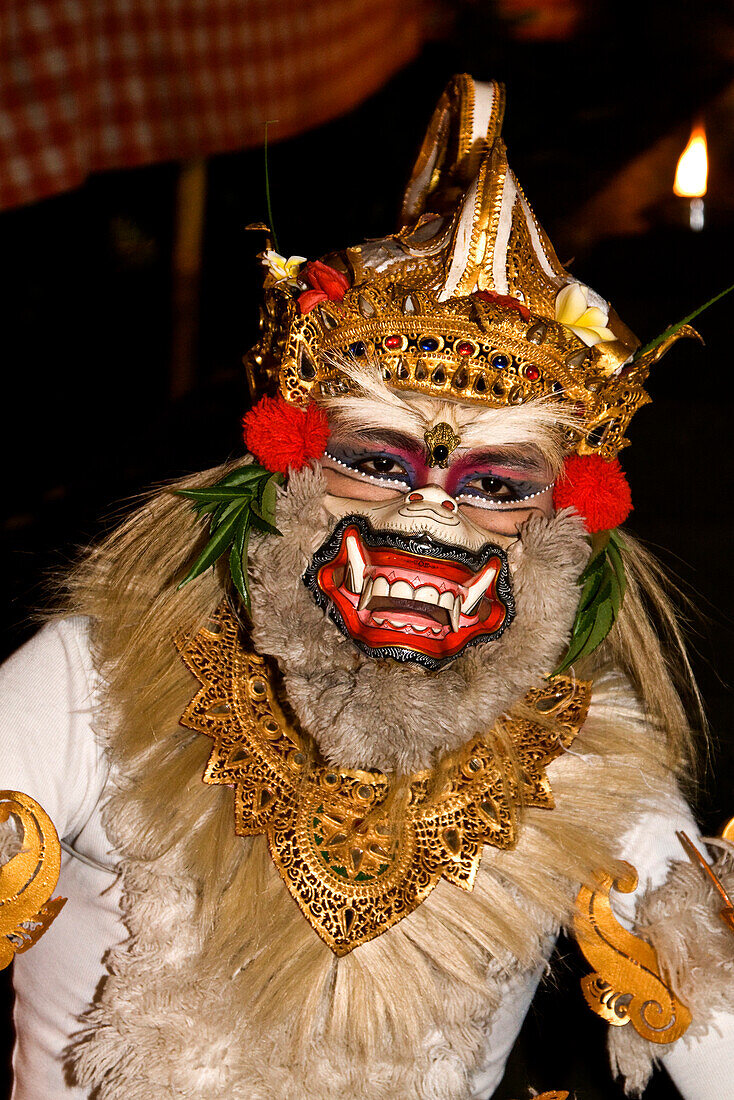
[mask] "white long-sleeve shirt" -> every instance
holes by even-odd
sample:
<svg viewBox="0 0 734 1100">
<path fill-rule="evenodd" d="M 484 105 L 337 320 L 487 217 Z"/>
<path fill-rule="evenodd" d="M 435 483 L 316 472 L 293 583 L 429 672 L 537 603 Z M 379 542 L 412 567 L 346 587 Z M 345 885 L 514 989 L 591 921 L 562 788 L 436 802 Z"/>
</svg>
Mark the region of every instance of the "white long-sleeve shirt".
<svg viewBox="0 0 734 1100">
<path fill-rule="evenodd" d="M 62 1056 L 105 973 L 104 958 L 109 949 L 127 938 L 122 918 L 116 860 L 102 825 L 101 812 L 109 779 L 109 764 L 94 732 L 94 713 L 100 684 L 89 651 L 87 622 L 82 618 L 72 618 L 47 625 L 0 668 L 0 788 L 23 791 L 39 802 L 53 820 L 65 849 L 57 894 L 68 898 L 65 908 L 35 946 L 14 961 L 16 1043 L 13 1100 L 85 1100 L 89 1092 L 66 1082 Z M 731 1092 L 734 1079 L 734 1015 L 721 1015 L 707 1036 L 695 1042 L 682 1038 L 665 1053 L 665 1063 L 685 1100 L 721 1100 Z M 620 855 L 635 865 L 640 881 L 637 896 L 664 881 L 671 858 L 681 858 L 675 829 L 696 835 L 696 828 L 684 802 L 671 804 L 667 814 L 647 815 L 625 837 Z M 534 994 L 540 974 L 509 982 L 488 1034 L 485 1055 L 472 1083 L 472 1100 L 487 1100 L 499 1084 L 510 1052 Z M 632 894 L 619 896 L 619 917 L 632 920 L 634 902 Z"/>
</svg>

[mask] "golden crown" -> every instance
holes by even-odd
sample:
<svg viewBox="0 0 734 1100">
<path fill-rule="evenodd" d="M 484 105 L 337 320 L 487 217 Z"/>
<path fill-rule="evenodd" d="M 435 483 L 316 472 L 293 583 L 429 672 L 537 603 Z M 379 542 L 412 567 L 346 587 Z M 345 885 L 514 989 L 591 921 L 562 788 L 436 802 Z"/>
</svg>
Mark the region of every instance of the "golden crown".
<svg viewBox="0 0 734 1100">
<path fill-rule="evenodd" d="M 495 407 L 521 404 L 544 396 L 571 405 L 577 427 L 568 431 L 569 446 L 582 454 L 596 453 L 611 458 L 626 444 L 625 433 L 632 415 L 650 399 L 642 387 L 650 368 L 676 339 L 693 331 L 686 325 L 645 355 L 636 354 L 639 342 L 604 300 L 564 270 L 509 167 L 500 133 L 504 104 L 503 87 L 458 76 L 448 86 L 435 111 L 404 197 L 401 230 L 324 258 L 340 285 L 305 312 L 297 300 L 308 284 L 290 272 L 268 275 L 261 319 L 262 339 L 245 360 L 252 390 L 277 387 L 288 402 L 304 404 L 316 396 L 347 392 L 352 384 L 343 367 L 350 361 L 376 360 L 385 382 L 395 389 Z"/>
</svg>

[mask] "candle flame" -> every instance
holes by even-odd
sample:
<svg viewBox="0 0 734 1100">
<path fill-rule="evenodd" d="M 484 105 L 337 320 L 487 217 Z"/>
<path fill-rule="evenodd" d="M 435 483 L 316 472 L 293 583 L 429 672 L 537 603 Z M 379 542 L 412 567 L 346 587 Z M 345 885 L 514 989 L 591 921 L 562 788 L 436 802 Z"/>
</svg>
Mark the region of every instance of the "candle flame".
<svg viewBox="0 0 734 1100">
<path fill-rule="evenodd" d="M 702 125 L 698 125 L 693 128 L 688 142 L 678 161 L 674 183 L 674 192 L 676 196 L 691 198 L 702 198 L 706 193 L 707 187 L 708 165 L 707 145 L 705 131 Z"/>
</svg>

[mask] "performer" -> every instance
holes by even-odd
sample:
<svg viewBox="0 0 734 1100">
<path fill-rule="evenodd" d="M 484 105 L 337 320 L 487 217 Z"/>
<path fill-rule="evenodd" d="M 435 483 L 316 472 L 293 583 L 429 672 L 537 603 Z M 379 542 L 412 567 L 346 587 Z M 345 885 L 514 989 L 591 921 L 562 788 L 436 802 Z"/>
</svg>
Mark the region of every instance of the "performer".
<svg viewBox="0 0 734 1100">
<path fill-rule="evenodd" d="M 724 843 L 712 871 L 682 792 L 694 751 L 678 688 L 689 672 L 677 623 L 653 562 L 621 526 L 632 504 L 618 457 L 650 368 L 686 327 L 643 349 L 603 298 L 563 269 L 508 165 L 500 135 L 504 90 L 460 76 L 449 85 L 435 112 L 408 187 L 398 233 L 312 262 L 267 251 L 261 340 L 246 361 L 256 403 L 244 419 L 246 456 L 155 493 L 112 536 L 90 551 L 69 580 L 67 610 L 10 659 L 3 671 L 3 785 L 7 787 L 4 883 L 19 864 L 17 822 L 40 869 L 55 845 L 39 803 L 61 836 L 63 859 L 58 891 L 68 902 L 32 949 L 16 957 L 16 1100 L 51 1098 L 231 1100 L 357 1100 L 482 1100 L 493 1094 L 560 929 L 574 930 L 591 969 L 582 994 L 608 1022 L 612 1071 L 638 1096 L 661 1059 L 688 1100 L 722 1100 L 734 1073 L 730 851 Z M 32 924 L 17 870 L 4 935 L 12 953 Z M 34 925 L 50 924 L 49 902 Z"/>
</svg>

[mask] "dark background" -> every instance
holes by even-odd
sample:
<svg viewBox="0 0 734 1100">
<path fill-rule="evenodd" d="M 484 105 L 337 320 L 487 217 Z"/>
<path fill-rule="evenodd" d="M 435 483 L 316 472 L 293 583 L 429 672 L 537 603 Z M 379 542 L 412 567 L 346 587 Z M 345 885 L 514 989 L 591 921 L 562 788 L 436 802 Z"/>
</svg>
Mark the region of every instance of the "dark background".
<svg viewBox="0 0 734 1100">
<path fill-rule="evenodd" d="M 497 4 L 458 4 L 433 12 L 432 37 L 417 60 L 351 115 L 270 149 L 274 218 L 282 252 L 313 257 L 392 229 L 405 181 L 436 99 L 454 71 L 507 81 L 508 99 L 505 133 L 511 163 L 560 256 L 577 277 L 600 291 L 644 342 L 734 280 L 730 259 L 732 246 L 732 2 L 588 3 L 572 37 L 558 41 L 523 40 Z M 262 150 L 210 158 L 195 377 L 188 393 L 173 399 L 177 381 L 171 376 L 171 253 L 178 166 L 169 164 L 99 175 L 75 192 L 0 215 L 0 254 L 7 279 L 2 301 L 4 475 L 2 569 L 9 597 L 3 616 L 5 654 L 31 635 L 34 611 L 48 601 L 49 574 L 115 521 L 135 493 L 151 483 L 217 463 L 240 450 L 239 421 L 248 401 L 239 358 L 255 339 L 261 270 L 255 258 L 262 239 L 243 227 L 266 218 Z M 733 658 L 731 560 L 732 389 L 730 336 L 734 330 L 734 295 L 698 320 L 707 347 L 683 341 L 658 365 L 648 387 L 655 403 L 632 422 L 633 446 L 622 455 L 636 506 L 628 525 L 676 572 L 695 607 L 691 627 L 694 661 L 714 733 L 713 751 L 702 773 L 698 802 L 703 829 L 714 832 L 734 813 L 729 723 Z M 575 1089 L 580 1100 L 609 1100 L 623 1096 L 605 1065 L 604 1026 L 584 1006 L 577 982 L 583 970 L 571 945 L 561 944 L 555 981 L 544 984 L 516 1047 L 499 1099 L 526 1096 L 528 1087 Z M 687 202 L 672 198 L 672 169 L 696 116 L 708 122 L 711 166 L 706 229 L 696 234 L 687 227 Z M 644 1095 L 652 1100 L 678 1096 L 662 1073 Z"/>
</svg>

